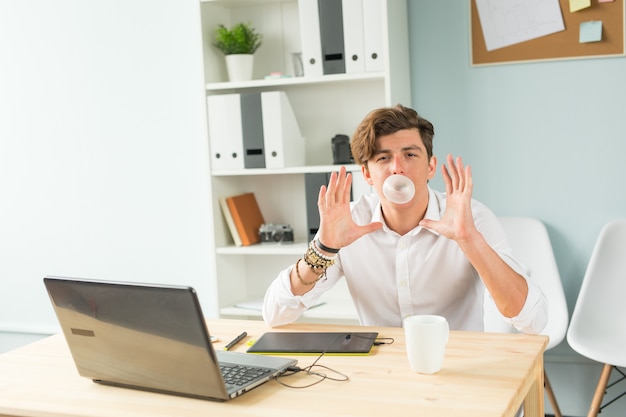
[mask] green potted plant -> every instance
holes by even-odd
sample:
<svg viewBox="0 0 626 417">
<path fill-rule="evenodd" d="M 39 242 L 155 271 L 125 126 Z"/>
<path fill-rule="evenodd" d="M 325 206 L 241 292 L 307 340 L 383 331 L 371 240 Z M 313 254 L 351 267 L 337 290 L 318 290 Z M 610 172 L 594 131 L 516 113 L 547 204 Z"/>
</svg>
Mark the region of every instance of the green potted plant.
<svg viewBox="0 0 626 417">
<path fill-rule="evenodd" d="M 262 41 L 262 35 L 256 32 L 255 28 L 249 23 L 238 23 L 229 28 L 221 24 L 215 29 L 215 38 L 213 45 L 225 55 L 226 63 L 230 81 L 242 81 L 252 79 L 253 55 L 261 45 Z"/>
</svg>

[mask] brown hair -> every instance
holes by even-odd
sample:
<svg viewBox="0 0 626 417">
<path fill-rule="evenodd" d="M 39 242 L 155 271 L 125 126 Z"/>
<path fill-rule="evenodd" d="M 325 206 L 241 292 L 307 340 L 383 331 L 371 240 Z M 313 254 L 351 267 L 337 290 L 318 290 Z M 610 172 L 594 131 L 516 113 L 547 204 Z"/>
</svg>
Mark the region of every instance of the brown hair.
<svg viewBox="0 0 626 417">
<path fill-rule="evenodd" d="M 356 164 L 366 165 L 368 160 L 374 155 L 376 148 L 376 141 L 379 137 L 394 133 L 400 130 L 409 129 L 415 129 L 419 132 L 424 145 L 426 149 L 429 161 L 433 154 L 433 147 L 434 127 L 429 121 L 419 116 L 415 110 L 399 104 L 393 107 L 386 107 L 373 110 L 364 118 L 357 128 L 351 141 L 351 151 Z"/>
</svg>

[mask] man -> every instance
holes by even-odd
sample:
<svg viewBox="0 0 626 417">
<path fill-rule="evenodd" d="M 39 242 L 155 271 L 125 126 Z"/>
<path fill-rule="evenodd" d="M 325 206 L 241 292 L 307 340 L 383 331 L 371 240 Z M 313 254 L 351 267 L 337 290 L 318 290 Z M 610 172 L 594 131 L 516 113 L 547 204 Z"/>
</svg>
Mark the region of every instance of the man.
<svg viewBox="0 0 626 417">
<path fill-rule="evenodd" d="M 320 227 L 303 258 L 279 274 L 266 293 L 263 310 L 264 321 L 273 327 L 295 321 L 306 308 L 315 304 L 321 294 L 345 277 L 361 323 L 376 326 L 401 326 L 403 318 L 415 314 L 437 314 L 447 318 L 451 329 L 483 331 L 483 299 L 485 289 L 489 292 L 500 312 L 520 331 L 539 334 L 547 320 L 547 304 L 541 291 L 528 277 L 523 268 L 514 258 L 510 247 L 496 217 L 486 206 L 472 199 L 473 184 L 470 166 L 464 166 L 460 157 L 454 159 L 449 155 L 441 169 L 446 189 L 446 194 L 431 189 L 427 183 L 436 174 L 437 159 L 433 154 L 434 126 L 411 109 L 398 105 L 394 107 L 374 110 L 359 125 L 351 142 L 353 156 L 362 169 L 363 178 L 375 189 L 375 194 L 364 195 L 356 203 L 350 203 L 351 175 L 343 168 L 330 176 L 329 185 L 321 187 L 318 199 Z M 384 181 L 393 174 L 404 175 L 415 184 L 415 194 L 407 203 L 393 203 L 383 192 Z"/>
</svg>

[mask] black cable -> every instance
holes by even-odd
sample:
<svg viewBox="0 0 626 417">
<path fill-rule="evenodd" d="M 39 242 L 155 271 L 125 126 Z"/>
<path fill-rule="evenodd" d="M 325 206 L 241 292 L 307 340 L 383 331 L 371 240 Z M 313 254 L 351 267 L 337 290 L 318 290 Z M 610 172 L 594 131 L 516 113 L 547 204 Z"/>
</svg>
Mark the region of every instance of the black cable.
<svg viewBox="0 0 626 417">
<path fill-rule="evenodd" d="M 276 381 L 285 387 L 299 389 L 311 387 L 327 379 L 330 380 L 340 382 L 348 382 L 350 377 L 338 371 L 324 365 L 317 364 L 319 361 L 336 342 L 344 336 L 340 335 L 331 343 L 328 346 L 313 362 L 312 364 L 304 368 L 296 366 L 289 367 L 284 373 L 276 377 Z M 287 384 L 280 380 L 280 378 L 291 376 L 301 372 L 305 372 L 310 376 L 318 377 L 319 379 L 309 384 L 299 386 Z M 377 336 L 374 341 L 375 346 L 394 343 L 395 339 L 388 337 L 379 338 Z M 314 372 L 311 370 L 315 367 L 323 368 L 340 376 L 341 377 L 332 377 L 320 372 Z M 363 338 L 372 339 L 361 335 L 354 335 L 355 336 Z M 348 335 L 352 337 L 353 335 Z"/>
<path fill-rule="evenodd" d="M 318 365 L 317 362 L 324 356 L 328 349 L 336 343 L 340 339 L 344 337 L 344 335 L 340 335 L 329 344 L 312 363 L 312 364 L 304 368 L 294 367 L 287 368 L 290 374 L 284 373 L 276 377 L 276 381 L 282 385 L 291 388 L 301 389 L 302 388 L 307 388 L 317 384 L 327 379 L 339 382 L 345 382 L 349 381 L 349 377 L 342 373 L 324 365 Z M 310 376 L 318 377 L 319 379 L 307 385 L 297 386 L 287 384 L 279 380 L 280 378 L 297 374 L 300 372 L 305 372 Z M 315 367 L 319 367 L 330 371 L 341 376 L 341 378 L 331 377 L 324 373 L 311 371 Z"/>
<path fill-rule="evenodd" d="M 377 346 L 387 344 L 392 344 L 395 342 L 394 338 L 388 337 L 383 337 L 381 338 L 376 338 L 375 342 L 374 340 L 374 345 Z"/>
</svg>

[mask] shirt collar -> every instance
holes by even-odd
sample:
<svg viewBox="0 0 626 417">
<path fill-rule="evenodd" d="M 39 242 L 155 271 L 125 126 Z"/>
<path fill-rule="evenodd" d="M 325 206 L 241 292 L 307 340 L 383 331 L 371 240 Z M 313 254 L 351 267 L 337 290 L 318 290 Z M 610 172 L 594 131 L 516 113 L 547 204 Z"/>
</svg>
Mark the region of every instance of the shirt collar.
<svg viewBox="0 0 626 417">
<path fill-rule="evenodd" d="M 428 186 L 429 197 L 429 201 L 424 218 L 430 220 L 439 221 L 441 218 L 441 203 L 436 193 Z M 379 222 L 383 224 L 383 230 L 387 231 L 391 231 L 386 224 L 384 217 L 382 214 L 382 206 L 379 198 L 375 210 L 373 210 L 372 218 L 372 222 Z M 417 234 L 421 229 L 427 230 L 435 235 L 439 235 L 439 233 L 433 230 L 425 228 L 421 226 L 418 226 L 408 233 L 410 234 Z"/>
</svg>

